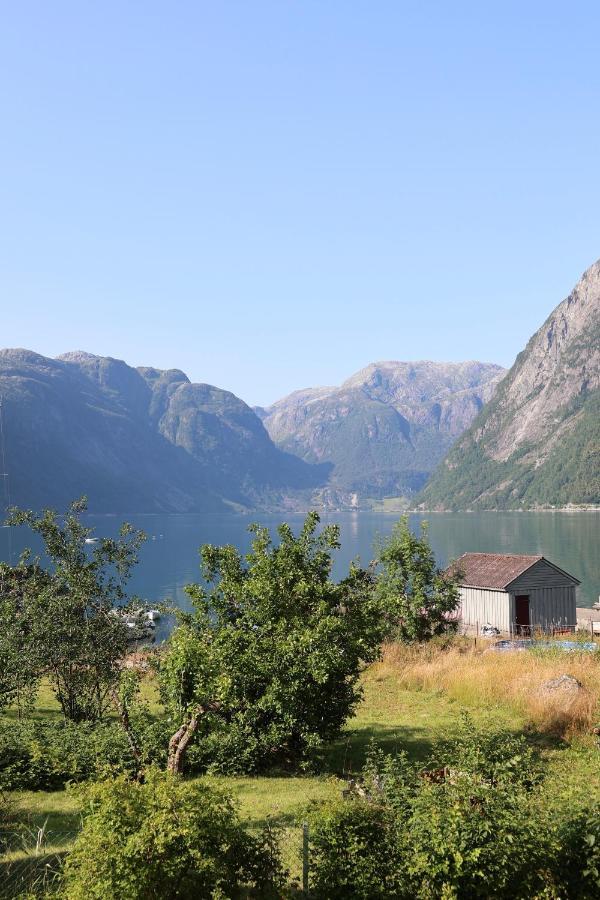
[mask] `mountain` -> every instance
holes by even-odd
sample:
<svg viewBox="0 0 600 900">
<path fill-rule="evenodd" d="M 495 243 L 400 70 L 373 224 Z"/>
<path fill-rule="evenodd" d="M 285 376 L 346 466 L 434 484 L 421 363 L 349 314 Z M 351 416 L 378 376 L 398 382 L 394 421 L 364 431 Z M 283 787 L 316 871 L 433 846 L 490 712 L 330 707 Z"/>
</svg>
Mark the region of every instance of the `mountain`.
<svg viewBox="0 0 600 900">
<path fill-rule="evenodd" d="M 570 295 L 556 308 L 520 354 L 493 398 L 448 455 L 427 486 L 420 499 L 425 508 L 511 508 L 576 504 L 600 504 L 600 264 L 599 260 L 586 271 Z"/>
<path fill-rule="evenodd" d="M 500 366 L 476 362 L 440 363 L 426 362 L 379 362 L 362 369 L 338 387 L 323 387 L 296 391 L 268 408 L 257 410 L 276 446 L 311 463 L 328 463 L 333 466 L 328 491 L 334 498 L 359 502 L 361 498 L 409 495 L 420 489 L 449 448 L 470 424 L 484 404 L 492 395 L 504 371 Z"/>
<path fill-rule="evenodd" d="M 46 505 L 62 508 L 71 500 L 86 493 L 92 512 L 176 512 L 222 510 L 228 506 L 255 507 L 284 503 L 289 495 L 317 486 L 325 480 L 328 468 L 311 466 L 275 447 L 256 414 L 235 395 L 208 384 L 192 384 L 181 370 L 136 369 L 119 360 L 75 352 L 51 360 L 28 350 L 0 350 L 0 395 L 3 407 L 5 460 L 13 504 L 37 508 Z"/>
</svg>

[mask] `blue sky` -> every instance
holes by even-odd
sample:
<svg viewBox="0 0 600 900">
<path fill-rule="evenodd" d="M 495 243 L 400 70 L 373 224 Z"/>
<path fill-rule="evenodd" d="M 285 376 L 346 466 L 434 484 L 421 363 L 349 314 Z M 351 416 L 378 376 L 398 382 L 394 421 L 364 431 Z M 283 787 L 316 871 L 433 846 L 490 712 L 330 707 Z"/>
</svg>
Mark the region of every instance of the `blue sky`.
<svg viewBox="0 0 600 900">
<path fill-rule="evenodd" d="M 600 252 L 600 6 L 592 2 L 403 2 L 399 0 L 214 0 L 210 2 L 3 2 L 0 36 L 0 278 L 3 346 L 24 346 L 48 355 L 79 348 L 141 364 L 182 368 L 194 379 L 227 387 L 251 403 L 267 403 L 298 387 L 339 382 L 374 359 L 479 359 L 507 364 Z"/>
</svg>

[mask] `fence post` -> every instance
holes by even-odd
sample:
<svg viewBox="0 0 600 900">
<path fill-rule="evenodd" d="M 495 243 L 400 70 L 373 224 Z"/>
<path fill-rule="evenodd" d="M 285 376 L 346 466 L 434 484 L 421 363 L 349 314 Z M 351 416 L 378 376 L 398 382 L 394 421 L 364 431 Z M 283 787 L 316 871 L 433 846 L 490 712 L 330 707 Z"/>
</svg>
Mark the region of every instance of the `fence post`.
<svg viewBox="0 0 600 900">
<path fill-rule="evenodd" d="M 309 826 L 307 822 L 303 822 L 303 829 L 302 860 L 302 887 L 304 896 L 308 896 L 309 888 Z"/>
</svg>

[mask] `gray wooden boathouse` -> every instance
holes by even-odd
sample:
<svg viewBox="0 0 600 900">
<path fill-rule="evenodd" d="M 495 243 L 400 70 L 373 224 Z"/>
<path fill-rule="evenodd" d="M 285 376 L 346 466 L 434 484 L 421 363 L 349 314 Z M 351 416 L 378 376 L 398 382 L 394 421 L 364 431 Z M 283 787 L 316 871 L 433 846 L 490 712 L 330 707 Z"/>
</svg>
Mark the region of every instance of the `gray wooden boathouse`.
<svg viewBox="0 0 600 900">
<path fill-rule="evenodd" d="M 462 574 L 461 599 L 461 618 L 464 625 L 473 626 L 491 624 L 503 632 L 516 633 L 528 633 L 537 626 L 545 631 L 575 628 L 577 622 L 576 605 L 576 591 L 580 581 L 542 556 L 480 553 L 465 553 L 449 568 Z"/>
</svg>

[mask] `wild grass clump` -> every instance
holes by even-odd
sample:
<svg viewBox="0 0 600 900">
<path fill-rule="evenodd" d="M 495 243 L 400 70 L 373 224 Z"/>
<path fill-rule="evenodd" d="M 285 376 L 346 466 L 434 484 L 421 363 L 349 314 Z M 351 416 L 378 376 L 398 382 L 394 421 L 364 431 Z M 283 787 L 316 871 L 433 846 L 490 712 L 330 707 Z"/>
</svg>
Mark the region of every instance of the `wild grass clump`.
<svg viewBox="0 0 600 900">
<path fill-rule="evenodd" d="M 600 703 L 600 661 L 595 654 L 584 652 L 567 653 L 553 649 L 519 652 L 487 652 L 490 643 L 462 637 L 453 640 L 416 645 L 389 644 L 385 646 L 379 666 L 382 674 L 394 674 L 402 687 L 412 690 L 442 691 L 466 707 L 508 704 L 540 731 L 566 737 L 590 730 L 597 716 Z M 545 690 L 544 684 L 563 675 L 570 675 L 580 683 L 580 688 L 574 685 Z"/>
</svg>

